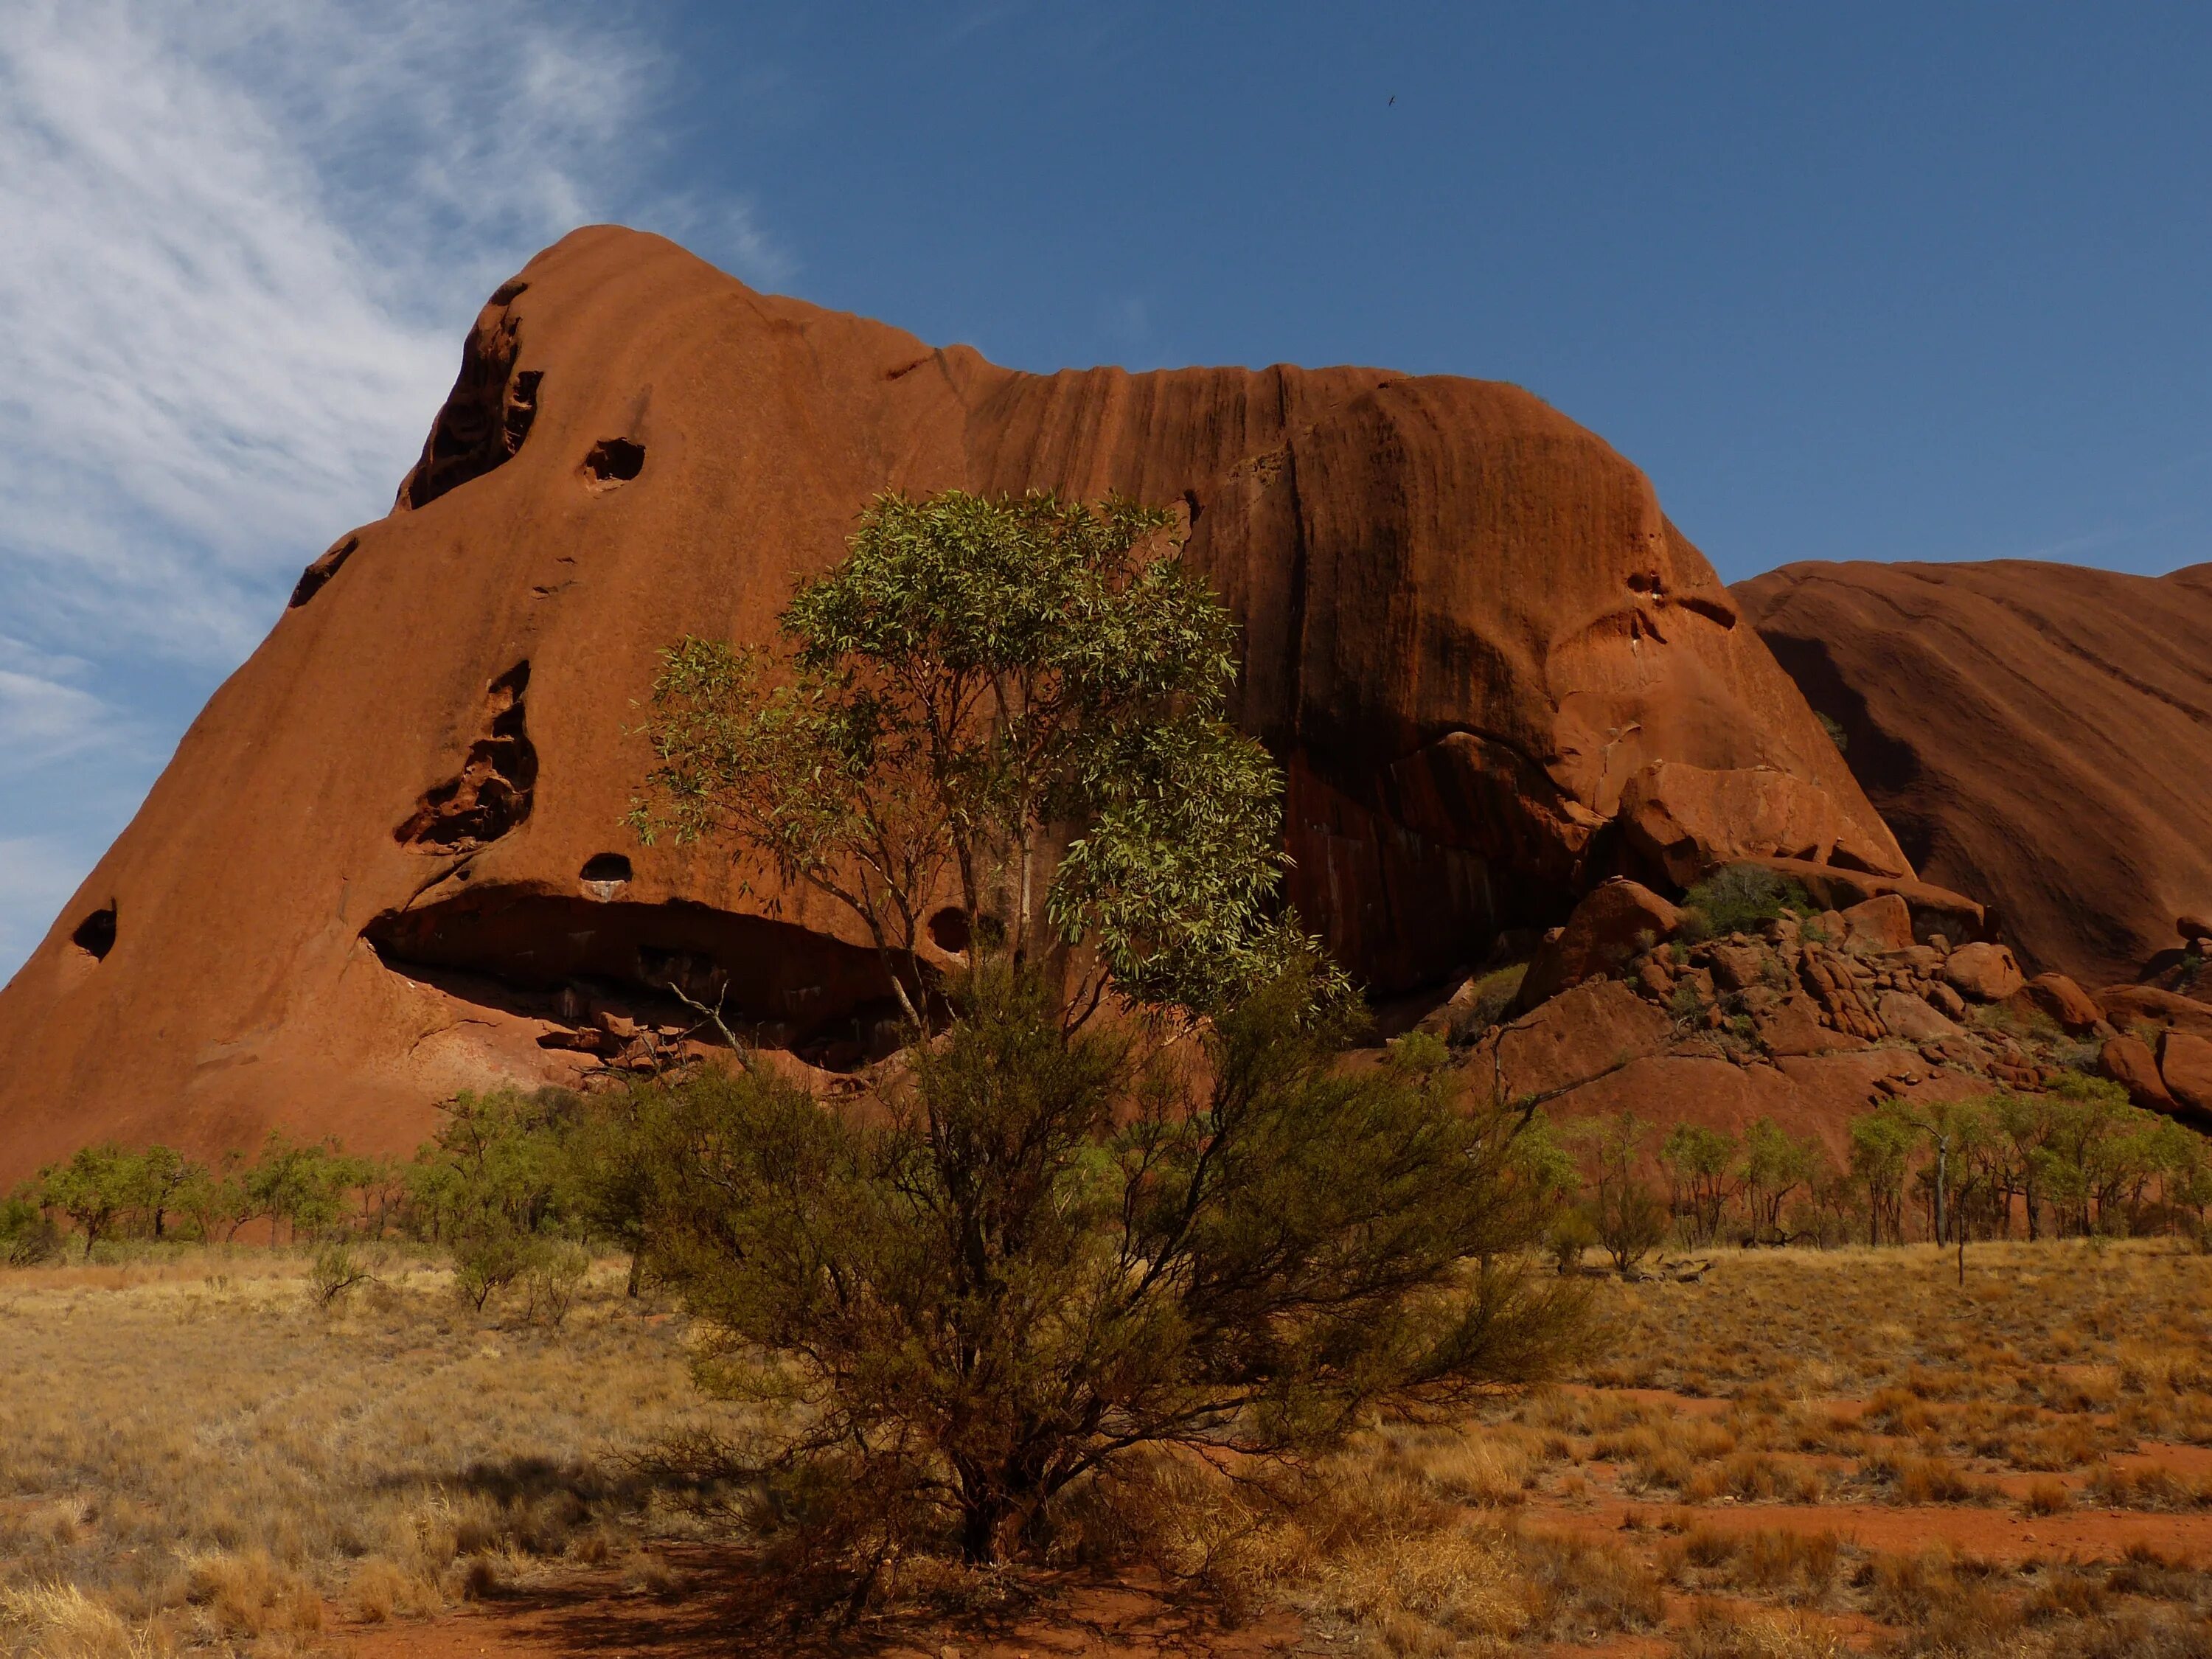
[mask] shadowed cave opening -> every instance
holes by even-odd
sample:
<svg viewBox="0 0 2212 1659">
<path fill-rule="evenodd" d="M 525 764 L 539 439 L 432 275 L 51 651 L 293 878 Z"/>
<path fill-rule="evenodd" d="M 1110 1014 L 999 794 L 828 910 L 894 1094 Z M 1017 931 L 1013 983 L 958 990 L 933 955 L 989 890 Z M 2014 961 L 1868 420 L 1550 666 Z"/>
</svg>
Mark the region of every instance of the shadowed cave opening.
<svg viewBox="0 0 2212 1659">
<path fill-rule="evenodd" d="M 371 921 L 362 935 L 386 966 L 474 1004 L 578 1029 L 540 1037 L 542 1046 L 596 1051 L 590 1033 L 638 1029 L 720 1043 L 710 1020 L 683 1000 L 715 1009 L 743 1042 L 788 1051 L 824 1069 L 848 1071 L 894 1051 L 901 1036 L 897 1000 L 877 952 L 793 924 L 731 913 L 686 900 L 649 904 L 547 894 L 538 890 L 493 885 L 413 909 L 386 912 Z"/>
<path fill-rule="evenodd" d="M 602 487 L 634 480 L 641 474 L 646 451 L 641 445 L 622 438 L 600 440 L 587 454 L 583 465 L 586 475 Z"/>
<path fill-rule="evenodd" d="M 109 905 L 95 910 L 83 919 L 71 934 L 71 944 L 97 959 L 104 959 L 112 949 L 117 935 L 117 914 L 114 906 Z"/>
<path fill-rule="evenodd" d="M 486 734 L 473 744 L 458 775 L 423 793 L 410 816 L 394 829 L 394 840 L 411 850 L 437 854 L 475 851 L 505 835 L 529 817 L 538 766 L 537 753 L 527 734 L 526 700 L 531 666 L 526 659 L 491 682 L 487 689 L 484 712 Z"/>
</svg>

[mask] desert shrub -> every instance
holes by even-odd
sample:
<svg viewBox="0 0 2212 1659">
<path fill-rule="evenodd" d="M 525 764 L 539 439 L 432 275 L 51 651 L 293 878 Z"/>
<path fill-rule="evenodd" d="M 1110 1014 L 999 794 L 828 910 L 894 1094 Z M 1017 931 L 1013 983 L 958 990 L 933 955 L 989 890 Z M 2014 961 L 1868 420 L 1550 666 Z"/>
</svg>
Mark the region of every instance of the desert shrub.
<svg viewBox="0 0 2212 1659">
<path fill-rule="evenodd" d="M 1548 1209 L 1513 1158 L 1517 1115 L 1465 1109 L 1453 1076 L 1418 1044 L 1363 1071 L 1337 1063 L 1348 1028 L 1304 979 L 1289 978 L 1223 1016 L 1200 1037 L 1206 1064 L 1178 1071 L 1130 1036 L 1070 1030 L 1040 977 L 1000 963 L 954 988 L 963 1016 L 938 1046 L 914 1050 L 909 1085 L 882 1115 L 838 1113 L 768 1073 L 714 1075 L 678 1094 L 655 1229 L 657 1260 L 708 1332 L 702 1379 L 723 1391 L 793 1407 L 775 1463 L 823 1511 L 842 1488 L 865 1493 L 868 1508 L 949 1524 L 968 1559 L 990 1561 L 1036 1544 L 1036 1520 L 1058 1492 L 1140 1446 L 1181 1443 L 1302 1458 L 1328 1450 L 1376 1407 L 1462 1401 L 1486 1384 L 1540 1375 L 1572 1345 L 1580 1289 L 1535 1280 L 1526 1264 Z"/>
<path fill-rule="evenodd" d="M 1579 1271 L 1585 1252 L 1601 1243 L 1598 1230 L 1587 1208 L 1581 1206 L 1565 1206 L 1554 1217 L 1546 1242 L 1559 1275 L 1569 1276 Z"/>
<path fill-rule="evenodd" d="M 1589 1225 L 1618 1272 L 1626 1277 L 1635 1275 L 1643 1261 L 1663 1243 L 1668 1223 L 1666 1207 L 1644 1182 L 1639 1164 L 1652 1127 L 1625 1109 L 1612 1117 L 1577 1125 L 1581 1133 L 1593 1143 L 1596 1176 L 1592 1194 L 1583 1206 Z"/>
<path fill-rule="evenodd" d="M 528 1297 L 527 1316 L 557 1329 L 563 1323 L 584 1284 L 590 1267 L 590 1255 L 583 1247 L 568 1240 L 538 1240 L 521 1276 Z"/>
<path fill-rule="evenodd" d="M 1801 883 L 1762 866 L 1747 863 L 1723 866 L 1690 888 L 1684 899 L 1684 936 L 1699 938 L 1753 932 L 1785 914 L 1812 915 L 1817 910 Z"/>
<path fill-rule="evenodd" d="M 492 1297 L 521 1279 L 535 1259 L 538 1240 L 495 1219 L 474 1224 L 454 1238 L 452 1244 L 454 1292 L 475 1311 L 482 1312 Z"/>
<path fill-rule="evenodd" d="M 1474 983 L 1468 1000 L 1453 1013 L 1449 1030 L 1453 1042 L 1468 1043 L 1504 1019 L 1513 1006 L 1527 971 L 1527 963 L 1515 963 L 1482 975 Z"/>
<path fill-rule="evenodd" d="M 0 1260 L 15 1267 L 42 1264 L 60 1253 L 61 1231 L 28 1191 L 19 1191 L 0 1200 Z"/>
<path fill-rule="evenodd" d="M 374 1282 L 374 1276 L 367 1261 L 348 1242 L 336 1239 L 319 1247 L 311 1261 L 308 1277 L 309 1296 L 317 1305 L 327 1309 L 360 1285 Z"/>
</svg>

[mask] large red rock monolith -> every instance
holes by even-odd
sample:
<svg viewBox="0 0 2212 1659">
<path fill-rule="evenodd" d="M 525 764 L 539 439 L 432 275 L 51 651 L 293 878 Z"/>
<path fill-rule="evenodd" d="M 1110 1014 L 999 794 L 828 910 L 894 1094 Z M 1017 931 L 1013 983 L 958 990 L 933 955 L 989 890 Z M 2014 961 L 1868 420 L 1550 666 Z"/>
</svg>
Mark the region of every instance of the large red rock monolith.
<svg viewBox="0 0 2212 1659">
<path fill-rule="evenodd" d="M 1439 981 L 1505 927 L 1553 925 L 1605 874 L 1681 875 L 1730 855 L 1840 860 L 1904 880 L 1911 868 L 1796 689 L 1637 469 L 1593 434 L 1513 386 L 1356 368 L 1020 374 L 862 319 L 755 293 L 661 239 L 604 226 L 572 234 L 498 291 L 470 335 L 462 372 L 389 516 L 348 533 L 309 567 L 270 636 L 197 719 L 143 806 L 0 998 L 0 1177 L 102 1137 L 170 1139 L 199 1153 L 252 1145 L 272 1123 L 372 1151 L 410 1147 L 457 1088 L 563 1078 L 647 1056 L 698 1021 L 663 988 L 684 990 L 814 1063 L 852 1066 L 878 1042 L 884 981 L 849 917 L 708 849 L 637 846 L 621 822 L 648 758 L 633 727 L 660 647 L 687 632 L 765 641 L 793 580 L 836 561 L 858 513 L 883 489 L 1120 493 L 1182 509 L 1190 557 L 1231 605 L 1245 631 L 1235 715 L 1285 763 L 1292 897 L 1360 979 L 1385 994 Z M 1630 804 L 1637 833 L 1606 835 Z"/>
</svg>

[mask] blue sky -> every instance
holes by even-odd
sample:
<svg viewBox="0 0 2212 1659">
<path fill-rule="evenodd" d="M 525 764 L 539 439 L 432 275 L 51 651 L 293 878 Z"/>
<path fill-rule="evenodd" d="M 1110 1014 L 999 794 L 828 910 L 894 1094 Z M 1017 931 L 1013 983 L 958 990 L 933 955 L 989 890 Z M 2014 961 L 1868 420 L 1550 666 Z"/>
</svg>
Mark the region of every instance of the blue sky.
<svg viewBox="0 0 2212 1659">
<path fill-rule="evenodd" d="M 873 315 L 1018 366 L 1348 361 L 1516 380 L 1605 435 L 1650 472 L 1673 517 L 1731 580 L 1797 558 L 2062 558 L 2151 573 L 2212 558 L 2212 8 L 2195 5 L 624 5 L 549 0 L 9 0 L 0 13 L 0 429 L 14 461 L 0 509 L 0 975 L 11 970 L 133 809 L 200 702 L 270 626 L 299 567 L 349 526 L 382 513 L 452 375 L 462 331 L 489 287 L 572 223 L 610 218 L 665 231 L 755 283 Z"/>
</svg>

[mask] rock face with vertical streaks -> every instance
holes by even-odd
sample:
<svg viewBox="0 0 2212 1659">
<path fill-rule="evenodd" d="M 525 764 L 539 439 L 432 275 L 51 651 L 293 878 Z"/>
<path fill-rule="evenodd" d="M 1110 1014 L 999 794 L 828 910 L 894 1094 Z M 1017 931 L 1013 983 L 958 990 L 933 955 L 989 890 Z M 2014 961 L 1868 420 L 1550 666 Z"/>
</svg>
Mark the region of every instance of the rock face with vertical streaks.
<svg viewBox="0 0 2212 1659">
<path fill-rule="evenodd" d="M 455 1088 L 647 1063 L 690 1041 L 679 988 L 815 1066 L 849 1069 L 880 1049 L 886 985 L 849 918 L 707 849 L 636 847 L 620 822 L 647 759 L 630 726 L 662 645 L 689 631 L 766 640 L 793 579 L 830 565 L 866 502 L 883 489 L 1121 493 L 1182 508 L 1188 556 L 1236 611 L 1246 643 L 1235 714 L 1285 763 L 1295 902 L 1378 995 L 1426 986 L 1483 954 L 1501 930 L 1554 925 L 1607 876 L 1674 890 L 1716 860 L 1764 855 L 1899 880 L 1912 871 L 1799 693 L 1636 468 L 1595 436 L 1515 386 L 1357 368 L 1019 374 L 877 323 L 754 292 L 661 239 L 602 226 L 572 234 L 498 290 L 467 338 L 461 373 L 388 517 L 351 531 L 308 568 L 271 635 L 198 716 L 149 799 L 0 999 L 0 1176 L 103 1136 L 167 1138 L 200 1152 L 251 1143 L 272 1123 L 374 1149 L 410 1146 Z"/>
</svg>

